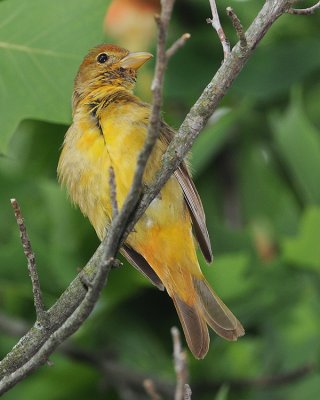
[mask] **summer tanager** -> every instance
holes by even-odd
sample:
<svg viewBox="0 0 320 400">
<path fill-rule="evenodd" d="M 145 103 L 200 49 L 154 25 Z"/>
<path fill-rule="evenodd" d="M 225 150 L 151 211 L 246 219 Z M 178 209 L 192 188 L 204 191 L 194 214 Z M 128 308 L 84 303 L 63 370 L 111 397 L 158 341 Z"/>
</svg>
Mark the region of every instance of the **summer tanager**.
<svg viewBox="0 0 320 400">
<path fill-rule="evenodd" d="M 142 148 L 146 138 L 150 113 L 150 105 L 143 102 L 132 93 L 138 70 L 147 60 L 151 58 L 151 54 L 143 52 L 132 53 L 115 45 L 101 45 L 91 50 L 84 59 L 76 76 L 73 97 L 73 122 L 66 134 L 58 167 L 59 181 L 66 186 L 71 198 L 88 217 L 101 241 L 112 218 L 109 182 L 109 167 L 113 167 L 115 175 L 117 201 L 120 209 L 123 204 L 132 183 L 138 155 Z M 195 357 L 202 358 L 206 355 L 209 345 L 208 325 L 219 335 L 228 340 L 235 340 L 244 334 L 243 326 L 210 287 L 202 274 L 197 258 L 193 232 L 207 261 L 212 261 L 211 246 L 205 222 L 205 217 L 201 201 L 188 171 L 186 164 L 182 163 L 178 169 L 165 185 L 138 222 L 121 249 L 121 253 L 140 271 L 161 289 L 165 288 L 174 303 L 183 328 L 188 345 Z M 172 129 L 162 120 L 160 136 L 148 162 L 143 179 L 146 186 L 152 182 L 161 163 L 161 158 L 174 134 Z"/>
</svg>

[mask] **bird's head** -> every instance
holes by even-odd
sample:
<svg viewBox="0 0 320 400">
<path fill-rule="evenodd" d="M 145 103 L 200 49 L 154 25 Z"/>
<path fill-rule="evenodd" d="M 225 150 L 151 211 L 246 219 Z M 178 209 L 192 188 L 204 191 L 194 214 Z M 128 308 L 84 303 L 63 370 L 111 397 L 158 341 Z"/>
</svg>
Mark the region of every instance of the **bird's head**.
<svg viewBox="0 0 320 400">
<path fill-rule="evenodd" d="M 133 88 L 136 80 L 137 70 L 147 61 L 152 57 L 152 54 L 145 52 L 133 52 L 131 53 L 127 50 L 118 46 L 109 44 L 105 44 L 93 48 L 86 56 L 81 64 L 75 80 L 75 92 L 81 97 L 88 94 L 92 91 L 106 86 L 111 87 L 122 87 L 129 90 Z"/>
</svg>

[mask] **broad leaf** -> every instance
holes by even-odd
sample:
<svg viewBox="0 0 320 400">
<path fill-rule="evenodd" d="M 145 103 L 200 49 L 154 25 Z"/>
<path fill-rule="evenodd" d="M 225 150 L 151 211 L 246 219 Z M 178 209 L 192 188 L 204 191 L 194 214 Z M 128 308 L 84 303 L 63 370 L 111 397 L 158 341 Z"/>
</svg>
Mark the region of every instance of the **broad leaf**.
<svg viewBox="0 0 320 400">
<path fill-rule="evenodd" d="M 248 102 L 244 102 L 237 109 L 221 108 L 216 111 L 210 119 L 208 124 L 196 140 L 192 148 L 192 161 L 191 163 L 194 177 L 199 176 L 204 169 L 209 165 L 217 154 L 230 138 L 234 132 L 234 128 L 240 118 L 248 109 Z"/>
<path fill-rule="evenodd" d="M 298 266 L 305 267 L 310 267 L 320 271 L 320 249 L 319 245 L 320 231 L 320 207 L 311 207 L 306 210 L 303 216 L 299 235 L 295 238 L 289 238 L 284 241 L 284 256 L 285 260 Z"/>
<path fill-rule="evenodd" d="M 70 102 L 73 80 L 79 64 L 87 50 L 101 42 L 103 38 L 102 29 L 103 16 L 109 0 L 88 0 L 84 1 L 72 0 L 30 0 L 26 1 L 16 0 L 8 0 L 0 3 L 0 118 L 1 124 L 0 147 L 0 153 L 5 152 L 9 141 L 20 121 L 24 119 L 38 119 L 60 123 L 68 123 L 70 119 Z"/>
<path fill-rule="evenodd" d="M 274 115 L 271 120 L 272 124 L 274 138 L 276 147 L 292 180 L 292 182 L 302 199 L 308 203 L 320 204 L 320 186 L 319 182 L 320 160 L 320 140 L 319 133 L 305 115 L 302 105 L 302 100 L 300 92 L 294 90 L 289 110 L 283 115 Z"/>
<path fill-rule="evenodd" d="M 204 265 L 202 269 L 211 285 L 218 294 L 220 296 L 226 301 L 230 299 L 240 298 L 247 293 L 252 287 L 252 281 L 248 273 L 249 255 L 244 252 L 239 252 L 237 253 L 228 254 L 221 256 L 217 256 L 213 264 L 210 268 L 205 268 Z"/>
<path fill-rule="evenodd" d="M 299 216 L 299 205 L 290 186 L 280 173 L 271 150 L 269 146 L 261 141 L 257 144 L 253 142 L 249 147 L 248 143 L 239 145 L 237 167 L 238 167 L 239 185 L 243 207 L 243 215 L 245 220 L 258 226 L 265 223 L 277 228 L 282 232 L 286 233 L 295 231 Z"/>
<path fill-rule="evenodd" d="M 289 90 L 294 82 L 301 80 L 309 74 L 318 69 L 320 65 L 320 43 L 317 37 L 312 38 L 308 38 L 283 42 L 276 45 L 272 43 L 258 48 L 256 54 L 252 57 L 235 83 L 234 90 L 248 97 L 264 100 L 276 97 L 284 93 Z"/>
</svg>

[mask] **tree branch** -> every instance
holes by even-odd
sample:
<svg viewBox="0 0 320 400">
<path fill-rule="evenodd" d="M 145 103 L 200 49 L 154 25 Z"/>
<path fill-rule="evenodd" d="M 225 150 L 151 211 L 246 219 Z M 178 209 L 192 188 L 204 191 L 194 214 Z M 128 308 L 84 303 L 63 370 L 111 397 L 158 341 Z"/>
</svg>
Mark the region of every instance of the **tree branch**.
<svg viewBox="0 0 320 400">
<path fill-rule="evenodd" d="M 189 33 L 184 33 L 180 38 L 176 40 L 166 52 L 166 59 L 168 60 L 182 47 L 183 47 L 187 40 L 189 40 L 191 36 Z"/>
<path fill-rule="evenodd" d="M 149 157 L 159 135 L 160 123 L 160 113 L 162 101 L 163 76 L 168 59 L 165 51 L 168 27 L 172 11 L 174 0 L 162 1 L 161 17 L 157 19 L 159 29 L 155 78 L 152 86 L 153 100 L 147 137 L 143 148 L 138 157 L 136 169 L 132 185 L 120 212 L 116 213 L 116 189 L 112 170 L 110 177 L 113 202 L 113 212 L 114 216 L 107 234 L 91 260 L 47 314 L 48 320 L 45 331 L 39 328 L 36 322 L 34 326 L 3 360 L 0 365 L 0 394 L 5 392 L 37 368 L 47 362 L 48 357 L 57 347 L 61 343 L 78 329 L 89 315 L 98 299 L 101 291 L 104 286 L 111 268 L 114 263 L 114 258 L 122 242 L 129 219 L 139 200 L 142 188 L 142 178 Z M 35 305 L 38 312 L 40 287 L 37 280 L 35 288 L 39 290 L 35 299 Z M 35 279 L 35 264 L 32 263 L 32 283 Z M 30 245 L 26 250 L 32 254 Z"/>
<path fill-rule="evenodd" d="M 314 5 L 308 8 L 302 9 L 289 8 L 287 12 L 290 14 L 301 15 L 310 15 L 314 14 L 316 10 L 320 9 L 320 1 Z"/>
<path fill-rule="evenodd" d="M 191 390 L 187 382 L 188 382 L 189 375 L 187 365 L 187 355 L 185 350 L 182 350 L 180 335 L 179 330 L 175 327 L 171 328 L 171 332 L 173 343 L 173 354 L 174 364 L 176 375 L 176 383 L 177 381 L 174 400 L 182 400 L 191 399 Z"/>
<path fill-rule="evenodd" d="M 110 192 L 110 196 L 112 208 L 112 217 L 115 218 L 119 213 L 117 198 L 116 182 L 114 168 L 111 166 L 110 165 L 109 172 L 109 180 Z"/>
<path fill-rule="evenodd" d="M 186 117 L 163 157 L 161 168 L 153 184 L 142 194 L 141 185 L 144 169 L 159 131 L 163 75 L 168 59 L 165 49 L 166 34 L 174 0 L 162 0 L 163 7 L 159 27 L 158 53 L 155 77 L 152 87 L 154 99 L 146 143 L 138 159 L 136 172 L 133 185 L 123 206 L 119 213 L 113 220 L 107 235 L 88 263 L 51 308 L 47 312 L 49 324 L 45 329 L 40 329 L 36 323 L 0 363 L 0 394 L 2 394 L 38 367 L 47 361 L 48 357 L 60 343 L 77 330 L 90 313 L 104 285 L 118 249 L 125 237 L 134 227 L 136 223 L 151 202 L 158 194 L 165 183 L 174 172 L 187 154 L 199 133 L 203 128 L 232 83 L 238 75 L 260 41 L 277 18 L 288 11 L 296 0 L 267 0 L 259 13 L 245 34 L 247 45 L 247 50 L 243 53 L 239 42 L 226 57 L 224 62 Z M 81 277 L 90 283 L 89 287 L 84 286 Z"/>
<path fill-rule="evenodd" d="M 161 400 L 161 398 L 159 394 L 157 392 L 155 388 L 155 386 L 152 380 L 150 379 L 146 379 L 143 381 L 143 385 L 146 392 L 150 397 L 151 400 Z"/>
<path fill-rule="evenodd" d="M 207 18 L 206 22 L 211 24 L 212 26 L 215 30 L 216 31 L 222 46 L 225 60 L 230 53 L 230 44 L 225 34 L 221 24 L 220 21 L 218 12 L 215 0 L 209 0 L 212 14 L 212 18 Z"/>
<path fill-rule="evenodd" d="M 235 13 L 233 9 L 231 7 L 227 7 L 226 12 L 227 10 L 227 15 L 230 17 L 234 28 L 237 34 L 240 43 L 240 47 L 241 53 L 245 53 L 247 49 L 247 42 L 244 30 L 243 29 L 242 25 L 238 17 Z"/>
<path fill-rule="evenodd" d="M 152 382 L 152 388 L 149 396 L 153 390 L 153 395 L 160 395 L 166 398 L 173 398 L 175 394 L 177 386 L 175 387 L 174 382 L 163 380 L 149 374 L 139 373 L 104 355 L 99 352 L 89 352 L 78 347 L 67 341 L 59 347 L 59 352 L 71 359 L 85 363 L 99 370 L 108 382 L 112 382 L 112 386 L 116 387 L 124 384 L 142 394 L 142 385 L 144 381 L 148 380 Z M 203 393 L 208 394 L 220 388 L 224 384 L 234 390 L 256 388 L 260 389 L 283 386 L 299 381 L 316 371 L 316 365 L 311 363 L 298 367 L 293 370 L 281 372 L 277 374 L 269 376 L 264 376 L 248 379 L 227 379 L 219 380 L 201 381 L 194 385 L 193 390 L 196 397 Z M 10 336 L 21 336 L 28 330 L 28 324 L 22 320 L 12 318 L 0 313 L 0 332 Z"/>
<path fill-rule="evenodd" d="M 236 44 L 210 82 L 194 105 L 193 105 L 172 141 L 162 159 L 162 165 L 153 183 L 145 192 L 142 197 L 138 207 L 133 216 L 126 232 L 130 232 L 151 202 L 159 193 L 161 189 L 183 160 L 187 155 L 197 137 L 202 130 L 233 82 L 239 74 L 259 43 L 273 23 L 293 5 L 297 0 L 267 0 L 255 19 L 246 32 L 247 46 L 247 51 L 243 53 L 240 47 L 240 41 Z"/>
<path fill-rule="evenodd" d="M 47 314 L 44 307 L 41 290 L 39 277 L 38 275 L 35 256 L 32 248 L 30 240 L 28 236 L 24 220 L 21 210 L 18 203 L 16 199 L 11 199 L 11 204 L 13 208 L 15 216 L 19 229 L 20 233 L 20 237 L 23 248 L 27 261 L 28 270 L 32 285 L 32 288 L 37 321 L 40 329 L 42 327 L 46 328 L 48 322 L 47 318 Z"/>
</svg>

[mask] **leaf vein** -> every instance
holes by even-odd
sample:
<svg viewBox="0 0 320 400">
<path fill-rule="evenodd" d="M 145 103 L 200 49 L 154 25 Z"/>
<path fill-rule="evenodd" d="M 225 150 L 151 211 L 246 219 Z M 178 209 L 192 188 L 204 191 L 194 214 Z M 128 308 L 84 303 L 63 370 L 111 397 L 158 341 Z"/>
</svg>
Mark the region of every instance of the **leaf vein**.
<svg viewBox="0 0 320 400">
<path fill-rule="evenodd" d="M 37 48 L 35 48 L 23 45 L 5 42 L 0 41 L 0 48 L 17 51 L 19 51 L 31 54 L 39 54 L 51 57 L 61 58 L 68 59 L 76 59 L 80 58 L 77 55 L 73 54 L 58 52 L 52 50 Z"/>
</svg>

